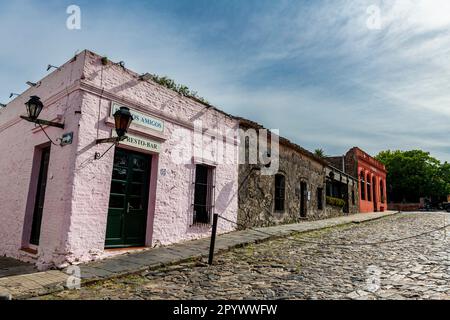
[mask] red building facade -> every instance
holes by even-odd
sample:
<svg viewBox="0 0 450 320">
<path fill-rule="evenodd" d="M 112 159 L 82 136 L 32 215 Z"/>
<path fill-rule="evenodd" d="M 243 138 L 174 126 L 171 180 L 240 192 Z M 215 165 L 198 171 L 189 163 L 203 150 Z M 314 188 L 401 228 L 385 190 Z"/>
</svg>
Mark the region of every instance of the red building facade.
<svg viewBox="0 0 450 320">
<path fill-rule="evenodd" d="M 387 210 L 386 179 L 387 172 L 384 165 L 359 148 L 358 147 L 354 147 L 347 152 L 344 156 L 338 157 L 330 157 L 326 159 L 335 166 L 359 179 L 359 211 L 363 213 L 383 211 Z"/>
<path fill-rule="evenodd" d="M 351 152 L 356 160 L 360 192 L 360 212 L 374 212 L 387 210 L 386 183 L 386 169 L 384 165 L 360 149 L 355 147 L 348 152 Z"/>
</svg>

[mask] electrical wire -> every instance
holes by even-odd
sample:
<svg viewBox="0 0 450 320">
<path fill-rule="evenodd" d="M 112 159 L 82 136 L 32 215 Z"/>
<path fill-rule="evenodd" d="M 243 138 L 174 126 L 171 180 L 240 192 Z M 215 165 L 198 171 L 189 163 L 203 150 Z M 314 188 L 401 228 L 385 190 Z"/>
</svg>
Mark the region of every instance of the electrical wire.
<svg viewBox="0 0 450 320">
<path fill-rule="evenodd" d="M 44 129 L 41 124 L 38 124 L 40 128 L 44 133 L 50 142 L 54 145 L 59 145 L 53 141 L 49 136 Z"/>
</svg>

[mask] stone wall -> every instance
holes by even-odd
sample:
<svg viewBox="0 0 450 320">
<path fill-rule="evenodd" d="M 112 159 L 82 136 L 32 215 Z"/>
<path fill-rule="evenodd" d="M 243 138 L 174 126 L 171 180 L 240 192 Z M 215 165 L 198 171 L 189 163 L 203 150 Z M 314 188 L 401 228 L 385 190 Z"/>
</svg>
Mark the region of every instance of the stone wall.
<svg viewBox="0 0 450 320">
<path fill-rule="evenodd" d="M 345 158 L 342 156 L 336 156 L 332 157 L 326 157 L 326 161 L 328 162 L 334 167 L 340 170 L 344 169 L 343 168 L 343 163 L 342 163 Z"/>
<path fill-rule="evenodd" d="M 358 164 L 357 157 L 355 152 L 355 148 L 353 148 L 347 152 L 345 156 L 345 167 L 346 173 L 352 175 L 353 177 L 358 179 Z"/>
<path fill-rule="evenodd" d="M 340 156 L 326 157 L 326 161 L 328 162 L 334 167 L 356 178 L 357 178 L 357 162 L 356 155 L 354 149 L 350 149 L 344 156 Z"/>
<path fill-rule="evenodd" d="M 326 163 L 304 153 L 294 147 L 281 143 L 280 148 L 279 173 L 284 175 L 286 180 L 285 201 L 285 208 L 284 212 L 275 212 L 274 208 L 275 186 L 275 175 L 262 175 L 258 165 L 241 164 L 239 168 L 239 202 L 238 221 L 241 229 L 246 227 L 265 226 L 294 223 L 306 220 L 313 220 L 322 219 L 343 214 L 341 210 L 331 207 L 327 208 L 326 203 L 325 169 Z M 309 194 L 309 198 L 307 202 L 307 213 L 306 218 L 300 217 L 300 182 L 306 182 Z M 318 209 L 317 189 L 322 187 L 322 197 L 323 209 Z M 241 129 L 249 129 L 241 125 Z"/>
</svg>

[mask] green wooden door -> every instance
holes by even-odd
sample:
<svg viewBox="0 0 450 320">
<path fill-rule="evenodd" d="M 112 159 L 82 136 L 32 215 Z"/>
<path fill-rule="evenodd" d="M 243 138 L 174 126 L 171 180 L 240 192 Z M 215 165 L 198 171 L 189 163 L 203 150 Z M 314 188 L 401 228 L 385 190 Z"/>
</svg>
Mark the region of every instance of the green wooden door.
<svg viewBox="0 0 450 320">
<path fill-rule="evenodd" d="M 150 172 L 151 156 L 133 152 L 117 148 L 115 154 L 111 186 L 105 246 L 108 248 L 145 246 L 148 202 Z"/>
<path fill-rule="evenodd" d="M 50 147 L 42 149 L 39 175 L 36 195 L 35 202 L 32 224 L 32 228 L 29 243 L 35 245 L 39 245 L 43 212 L 45 196 L 47 182 L 47 178 L 50 156 Z"/>
</svg>

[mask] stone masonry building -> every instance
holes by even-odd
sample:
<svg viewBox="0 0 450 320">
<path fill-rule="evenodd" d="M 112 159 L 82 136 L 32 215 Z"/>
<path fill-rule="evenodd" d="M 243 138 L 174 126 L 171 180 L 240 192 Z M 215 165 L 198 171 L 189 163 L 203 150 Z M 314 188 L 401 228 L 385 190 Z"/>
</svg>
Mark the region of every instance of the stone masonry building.
<svg viewBox="0 0 450 320">
<path fill-rule="evenodd" d="M 258 158 L 258 163 L 250 162 L 249 139 L 255 139 L 250 130 L 266 130 L 260 125 L 247 119 L 239 118 L 239 125 L 244 135 L 241 135 L 240 153 L 245 155 L 245 161 L 240 161 L 239 172 L 239 200 L 238 221 L 240 228 L 294 223 L 306 220 L 315 220 L 358 212 L 358 204 L 347 197 L 352 194 L 357 197 L 357 184 L 354 179 L 336 169 L 329 166 L 325 159 L 316 156 L 307 150 L 282 137 L 277 137 L 279 141 L 279 159 L 277 172 L 270 174 L 262 174 L 267 163 Z M 346 208 L 328 205 L 326 194 L 327 181 L 338 181 L 348 187 L 348 192 L 341 194 L 347 196 Z M 261 140 L 258 140 L 258 154 L 264 154 L 267 150 L 261 150 Z M 267 143 L 272 146 L 274 134 L 269 134 Z M 274 151 L 268 147 L 269 153 Z"/>
</svg>

